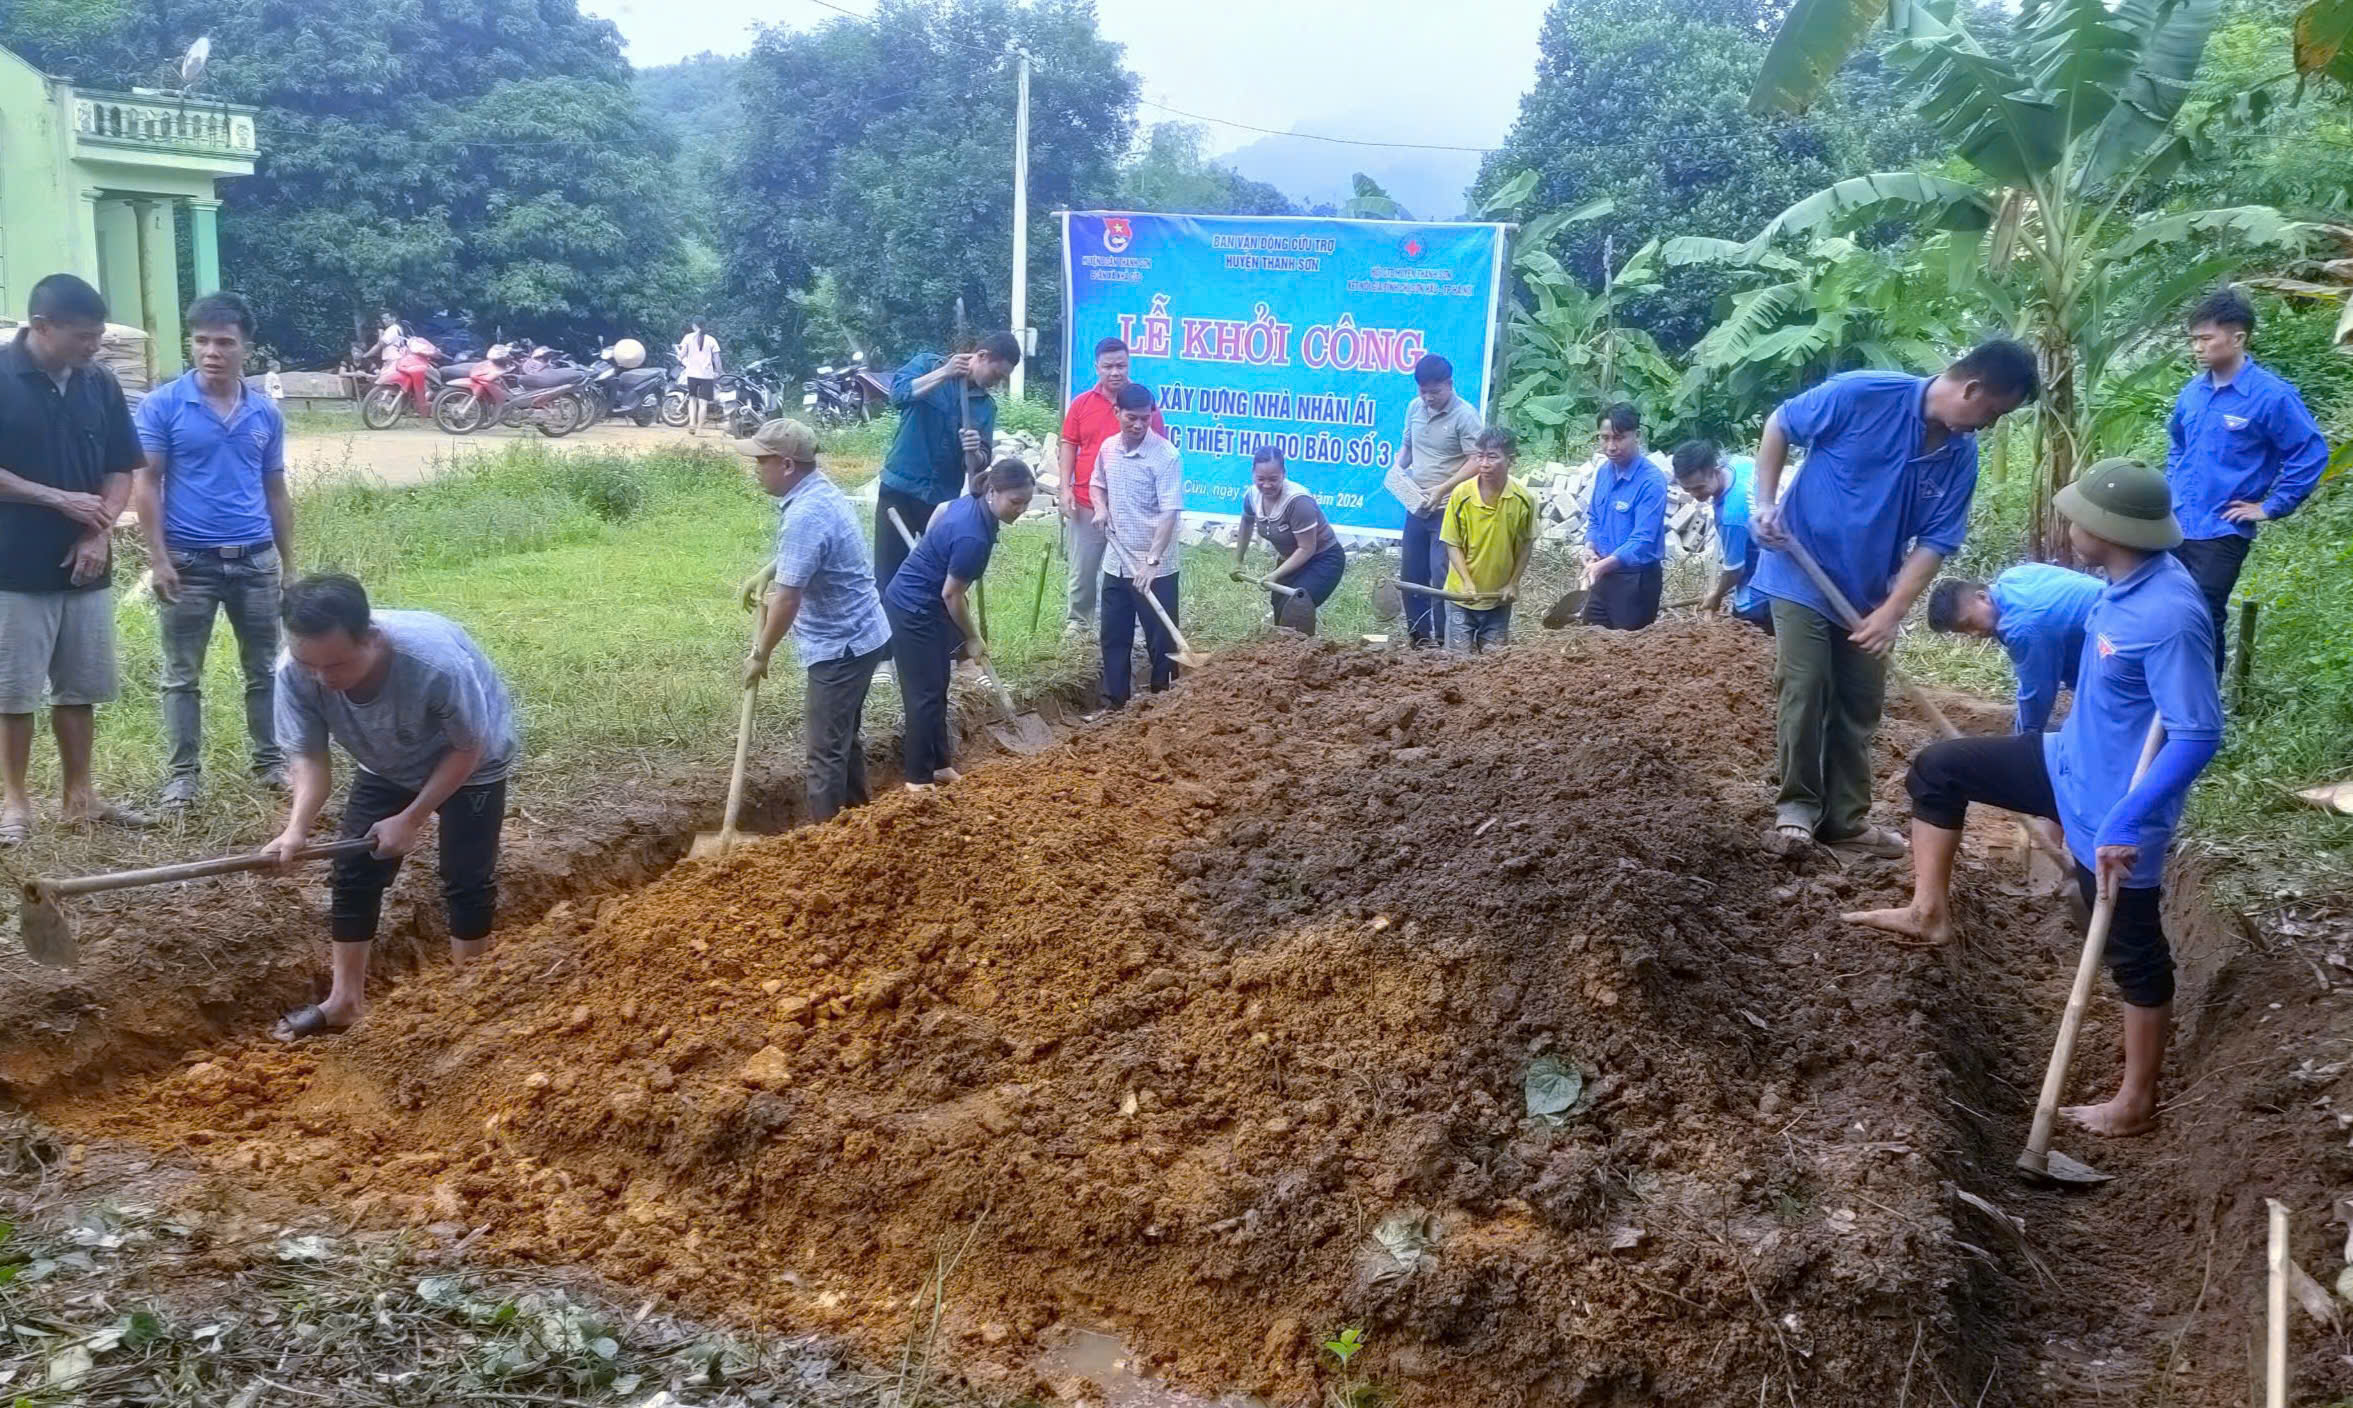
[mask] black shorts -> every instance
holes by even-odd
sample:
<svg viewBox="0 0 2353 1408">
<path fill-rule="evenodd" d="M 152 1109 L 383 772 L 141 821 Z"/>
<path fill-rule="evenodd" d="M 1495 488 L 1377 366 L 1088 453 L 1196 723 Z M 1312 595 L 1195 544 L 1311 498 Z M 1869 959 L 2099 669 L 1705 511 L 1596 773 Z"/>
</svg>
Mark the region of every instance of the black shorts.
<svg viewBox="0 0 2353 1408">
<path fill-rule="evenodd" d="M 1916 820 L 1945 830 L 1961 830 L 1971 803 L 1987 804 L 2030 816 L 2057 820 L 2058 810 L 2039 733 L 2004 736 L 1955 738 L 1932 743 L 1914 758 L 1907 781 Z M 2174 965 L 2162 922 L 2162 887 L 2120 888 L 2104 955 L 2124 1001 L 2138 1007 L 2156 1007 L 2169 1003 L 2174 993 Z M 2096 872 L 2077 862 L 2075 878 L 2087 908 L 2097 902 Z"/>
<path fill-rule="evenodd" d="M 684 385 L 688 395 L 694 399 L 709 402 L 714 399 L 716 378 L 689 378 L 684 379 Z"/>
</svg>

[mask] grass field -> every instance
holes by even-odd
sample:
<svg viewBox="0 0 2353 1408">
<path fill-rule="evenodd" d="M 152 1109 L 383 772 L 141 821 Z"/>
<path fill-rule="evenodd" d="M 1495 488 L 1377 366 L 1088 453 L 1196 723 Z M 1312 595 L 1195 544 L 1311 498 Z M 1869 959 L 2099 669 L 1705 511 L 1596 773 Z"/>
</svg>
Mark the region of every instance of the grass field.
<svg viewBox="0 0 2353 1408">
<path fill-rule="evenodd" d="M 526 796 L 623 785 L 629 777 L 707 765 L 722 771 L 733 746 L 739 668 L 752 620 L 736 603 L 739 583 L 767 560 L 776 512 L 735 456 L 711 449 L 631 454 L 554 453 L 527 442 L 414 487 L 388 488 L 356 472 L 323 479 L 298 493 L 298 567 L 353 571 L 380 605 L 434 610 L 462 622 L 501 666 L 517 700 L 526 741 Z M 989 571 L 989 624 L 998 656 L 1017 691 L 1088 678 L 1094 667 L 1094 639 L 1062 639 L 1063 569 L 1052 519 L 1009 526 Z M 118 538 L 118 619 L 123 667 L 123 697 L 99 711 L 98 778 L 108 796 L 152 801 L 165 757 L 156 684 L 160 660 L 152 598 L 133 586 L 145 568 L 132 534 Z M 265 836 L 279 818 L 279 800 L 247 785 L 234 640 L 219 623 L 204 679 L 206 800 L 179 829 L 131 851 L 104 843 L 108 855 L 219 847 Z M 1263 598 L 1226 578 L 1231 554 L 1197 545 L 1188 552 L 1181 619 L 1199 643 L 1233 641 L 1261 629 Z M 770 755 L 797 752 L 801 672 L 782 657 L 764 689 L 756 748 Z M 1324 633 L 1350 637 L 1374 628 L 1365 585 L 1353 582 L 1324 614 Z M 18 863 L 37 867 L 80 860 L 89 843 L 42 828 Z M 54 809 L 54 753 L 44 731 L 34 753 L 34 783 L 45 812 Z M 878 687 L 869 705 L 870 730 L 897 728 L 897 693 Z M 844 455 L 828 471 L 853 491 L 875 472 L 873 459 Z"/>
</svg>

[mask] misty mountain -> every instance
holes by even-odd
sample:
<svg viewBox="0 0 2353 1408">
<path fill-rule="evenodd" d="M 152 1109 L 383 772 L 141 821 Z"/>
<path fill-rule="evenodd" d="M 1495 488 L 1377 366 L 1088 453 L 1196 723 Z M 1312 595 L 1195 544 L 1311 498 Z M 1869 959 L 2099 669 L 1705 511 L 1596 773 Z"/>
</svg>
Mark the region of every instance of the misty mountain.
<svg viewBox="0 0 2353 1408">
<path fill-rule="evenodd" d="M 1352 176 L 1359 171 L 1371 177 L 1417 219 L 1444 221 L 1464 214 L 1465 191 L 1476 177 L 1481 157 L 1473 152 L 1402 150 L 1336 144 L 1293 135 L 1263 137 L 1216 159 L 1245 177 L 1275 186 L 1306 209 L 1344 204 L 1354 193 Z"/>
</svg>

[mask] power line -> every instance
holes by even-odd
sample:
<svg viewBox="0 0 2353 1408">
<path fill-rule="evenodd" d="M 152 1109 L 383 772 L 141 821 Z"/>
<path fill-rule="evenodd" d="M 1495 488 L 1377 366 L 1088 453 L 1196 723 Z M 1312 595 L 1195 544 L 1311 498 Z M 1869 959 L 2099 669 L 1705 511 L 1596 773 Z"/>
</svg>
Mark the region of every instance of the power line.
<svg viewBox="0 0 2353 1408">
<path fill-rule="evenodd" d="M 1454 152 L 1481 155 L 1492 154 L 1501 149 L 1464 145 L 1382 141 L 1282 130 L 1182 109 L 1139 96 L 1136 100 L 1140 105 L 1188 119 L 1261 134 L 1338 145 L 1366 148 Z M 870 24 L 878 23 L 877 16 L 858 12 L 829 0 L 807 0 L 811 4 L 857 21 Z M 957 36 L 942 35 L 952 43 L 964 43 Z M 977 46 L 966 45 L 974 52 L 982 52 Z M 1001 57 L 991 52 L 987 57 Z"/>
</svg>

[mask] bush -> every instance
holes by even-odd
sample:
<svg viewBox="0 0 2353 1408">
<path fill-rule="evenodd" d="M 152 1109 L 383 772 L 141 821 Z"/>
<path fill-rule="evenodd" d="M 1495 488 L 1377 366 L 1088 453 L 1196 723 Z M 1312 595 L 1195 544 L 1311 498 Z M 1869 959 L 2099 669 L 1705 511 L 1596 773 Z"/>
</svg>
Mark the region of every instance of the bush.
<svg viewBox="0 0 2353 1408">
<path fill-rule="evenodd" d="M 644 508 L 647 498 L 647 489 L 630 467 L 620 461 L 599 459 L 578 461 L 569 466 L 564 476 L 564 487 L 569 496 L 586 507 L 598 518 L 608 523 L 620 523 L 634 517 Z"/>
</svg>

